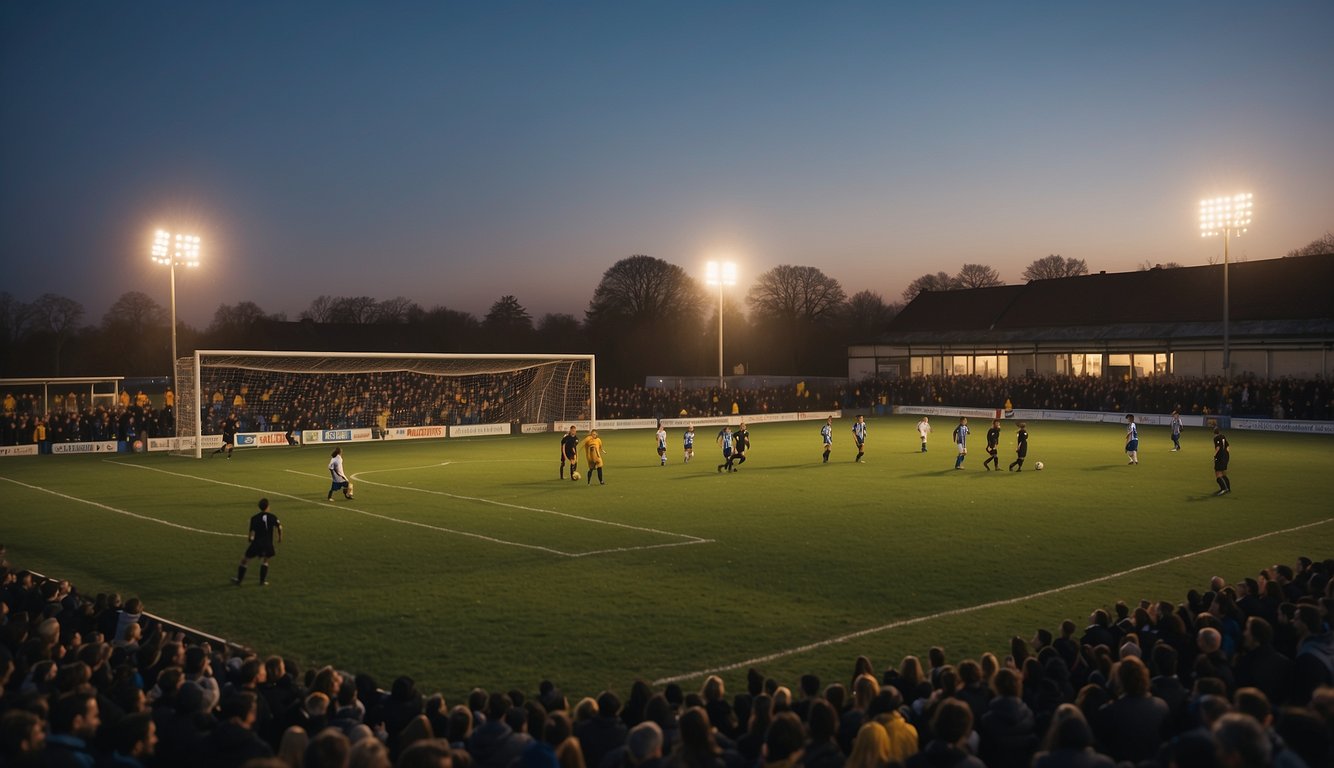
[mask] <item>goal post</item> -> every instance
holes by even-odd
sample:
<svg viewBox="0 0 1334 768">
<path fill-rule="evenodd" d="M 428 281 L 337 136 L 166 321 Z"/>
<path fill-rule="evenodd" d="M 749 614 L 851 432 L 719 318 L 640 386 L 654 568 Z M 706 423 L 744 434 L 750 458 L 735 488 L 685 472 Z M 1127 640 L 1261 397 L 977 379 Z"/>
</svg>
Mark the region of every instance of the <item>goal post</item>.
<svg viewBox="0 0 1334 768">
<path fill-rule="evenodd" d="M 219 434 L 224 420 L 234 413 L 242 432 L 282 432 L 312 429 L 349 429 L 507 423 L 548 423 L 596 420 L 594 355 L 520 354 L 432 354 L 201 350 L 176 362 L 177 454 L 202 458 L 204 436 Z"/>
</svg>

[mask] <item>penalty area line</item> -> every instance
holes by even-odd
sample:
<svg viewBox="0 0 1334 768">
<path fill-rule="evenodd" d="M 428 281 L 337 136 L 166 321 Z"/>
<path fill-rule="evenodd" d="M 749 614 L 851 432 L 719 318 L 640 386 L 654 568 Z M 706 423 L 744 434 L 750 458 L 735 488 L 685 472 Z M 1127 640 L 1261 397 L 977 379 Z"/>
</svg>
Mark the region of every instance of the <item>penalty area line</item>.
<svg viewBox="0 0 1334 768">
<path fill-rule="evenodd" d="M 110 460 L 105 461 L 123 467 L 139 469 L 230 487 L 253 491 L 279 498 L 283 498 L 301 503 L 347 512 L 394 523 L 422 528 L 443 533 L 474 538 L 498 544 L 536 550 L 564 557 L 577 557 L 579 553 L 569 553 L 543 546 L 505 540 L 465 531 L 461 531 L 414 521 L 406 520 L 363 510 L 348 506 L 316 501 L 292 494 L 183 473 L 175 472 L 137 464 L 128 464 Z"/>
<path fill-rule="evenodd" d="M 1294 532 L 1334 522 L 1334 517 L 1297 526 L 1265 533 L 1216 545 L 1192 552 L 1174 556 L 1114 573 L 1033 593 L 896 621 L 756 657 L 742 661 L 657 679 L 650 683 L 655 686 L 675 683 L 762 664 L 795 655 L 843 643 L 870 635 L 936 620 L 1029 601 L 1080 588 L 1113 580 L 1132 574 L 1239 545 Z"/>
<path fill-rule="evenodd" d="M 200 529 L 132 512 L 94 501 L 77 497 L 47 488 L 33 485 L 5 477 L 0 477 L 0 479 L 28 489 L 44 493 L 118 514 L 144 521 L 158 524 L 194 533 L 216 536 L 246 538 L 243 534 L 230 533 Z"/>
<path fill-rule="evenodd" d="M 567 552 L 555 550 L 548 550 L 573 558 L 586 557 L 596 555 L 648 550 L 713 543 L 715 541 L 678 533 L 591 518 L 550 510 L 477 497 L 472 497 L 440 491 L 402 486 L 360 479 L 366 472 L 352 475 L 349 479 L 369 485 L 397 490 L 423 493 L 467 501 L 472 501 L 520 510 L 553 515 L 586 522 L 675 537 L 683 541 L 602 549 L 583 552 Z M 288 469 L 283 471 L 302 476 L 321 477 L 317 474 Z M 536 545 L 515 544 L 519 546 L 528 546 L 545 549 Z M 478 534 L 466 534 L 486 538 Z"/>
</svg>

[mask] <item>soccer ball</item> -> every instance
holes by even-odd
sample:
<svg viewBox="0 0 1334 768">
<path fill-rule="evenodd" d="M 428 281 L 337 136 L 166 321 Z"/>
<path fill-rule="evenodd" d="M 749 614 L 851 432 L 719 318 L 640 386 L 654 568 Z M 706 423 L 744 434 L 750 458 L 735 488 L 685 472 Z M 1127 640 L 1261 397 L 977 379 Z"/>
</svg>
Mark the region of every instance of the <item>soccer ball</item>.
<svg viewBox="0 0 1334 768">
<path fill-rule="evenodd" d="M 571 474 L 571 479 L 574 481 L 581 479 L 580 473 L 574 470 Z"/>
<path fill-rule="evenodd" d="M 1039 471 L 1043 469 L 1045 467 L 1044 466 L 1043 462 L 1039 461 L 1035 463 L 1035 469 Z"/>
<path fill-rule="evenodd" d="M 139 440 L 135 440 L 132 445 L 132 449 L 134 453 L 138 453 L 143 451 L 143 443 Z"/>
</svg>

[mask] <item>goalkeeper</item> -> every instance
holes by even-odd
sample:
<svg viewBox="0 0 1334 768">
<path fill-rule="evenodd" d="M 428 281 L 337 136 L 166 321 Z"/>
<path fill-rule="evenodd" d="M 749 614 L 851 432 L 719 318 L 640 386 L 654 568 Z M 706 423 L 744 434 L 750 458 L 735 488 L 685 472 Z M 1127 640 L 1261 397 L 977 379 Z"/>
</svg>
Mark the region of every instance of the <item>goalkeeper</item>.
<svg viewBox="0 0 1334 768">
<path fill-rule="evenodd" d="M 332 480 L 331 487 L 328 493 L 327 500 L 332 502 L 334 492 L 340 490 L 346 499 L 353 499 L 352 485 L 345 474 L 341 447 L 336 447 L 331 454 L 331 460 L 328 466 Z"/>
<path fill-rule="evenodd" d="M 560 478 L 564 480 L 566 463 L 568 462 L 570 471 L 570 480 L 576 480 L 577 461 L 579 441 L 577 437 L 577 431 L 575 426 L 570 426 L 567 434 L 562 437 L 561 444 L 560 469 Z"/>
</svg>

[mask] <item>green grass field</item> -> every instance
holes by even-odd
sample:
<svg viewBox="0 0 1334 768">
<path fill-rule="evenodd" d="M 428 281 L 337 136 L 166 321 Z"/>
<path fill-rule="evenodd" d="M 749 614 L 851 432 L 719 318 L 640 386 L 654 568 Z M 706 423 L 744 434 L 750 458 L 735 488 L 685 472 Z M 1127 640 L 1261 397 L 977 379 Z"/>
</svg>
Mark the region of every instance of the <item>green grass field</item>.
<svg viewBox="0 0 1334 768">
<path fill-rule="evenodd" d="M 826 680 L 845 680 L 860 653 L 882 668 L 939 643 L 954 661 L 990 649 L 1004 654 L 1010 635 L 1087 617 L 1090 608 L 1143 597 L 1177 600 L 1215 574 L 1234 582 L 1268 564 L 1334 555 L 1334 441 L 1327 437 L 1233 432 L 1233 495 L 1215 499 L 1209 437 L 1203 429 L 1188 430 L 1181 453 L 1171 453 L 1166 428 L 1142 428 L 1141 465 L 1126 467 L 1120 426 L 1032 423 L 1029 463 L 1045 461 L 1045 472 L 984 473 L 980 422 L 964 472 L 954 472 L 948 420 L 940 419 L 930 453 L 919 453 L 911 416 L 871 419 L 866 464 L 854 464 L 849 418 L 837 422 L 832 462 L 820 464 L 819 422 L 755 426 L 750 460 L 735 474 L 719 475 L 712 429 L 701 429 L 697 459 L 682 465 L 679 430 L 670 431 L 669 465 L 658 467 L 652 431 L 603 432 L 607 454 L 606 486 L 557 480 L 557 435 L 347 445 L 346 466 L 356 482 L 356 500 L 326 503 L 328 447 L 237 451 L 234 459 L 191 460 L 161 455 L 19 457 L 0 462 L 0 535 L 14 564 L 72 580 L 85 594 L 110 591 L 143 597 L 149 611 L 259 650 L 373 674 L 384 685 L 401 673 L 454 699 L 473 686 L 530 690 L 547 677 L 574 696 L 610 687 L 624 693 L 635 678 L 695 686 L 706 670 L 722 669 L 729 684 L 739 684 L 749 662 L 785 683 L 810 670 Z M 287 532 L 266 588 L 257 586 L 257 562 L 242 589 L 230 583 L 258 497 L 268 495 Z M 1013 424 L 1006 425 L 1002 457 L 1012 459 Z"/>
</svg>

